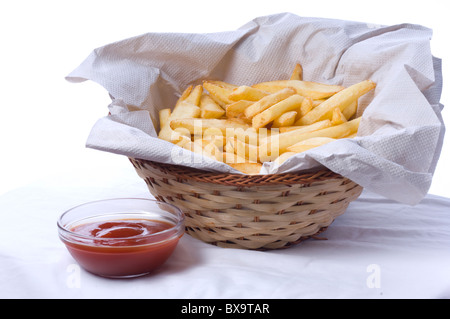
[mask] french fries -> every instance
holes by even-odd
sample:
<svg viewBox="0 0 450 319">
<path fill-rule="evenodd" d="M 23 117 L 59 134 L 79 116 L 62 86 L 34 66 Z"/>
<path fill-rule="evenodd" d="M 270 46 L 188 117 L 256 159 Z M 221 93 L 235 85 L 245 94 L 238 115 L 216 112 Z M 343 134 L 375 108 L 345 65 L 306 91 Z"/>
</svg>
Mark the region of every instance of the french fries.
<svg viewBox="0 0 450 319">
<path fill-rule="evenodd" d="M 159 137 L 178 146 L 225 163 L 246 174 L 259 174 L 263 162 L 274 162 L 280 165 L 294 155 L 326 144 L 341 138 L 351 138 L 356 136 L 362 116 L 357 117 L 358 99 L 376 87 L 376 83 L 370 80 L 365 80 L 347 87 L 307 81 L 303 81 L 303 66 L 297 63 L 292 72 L 289 80 L 268 81 L 249 85 L 240 85 L 214 80 L 204 80 L 201 85 L 190 86 L 184 90 L 173 109 L 165 108 L 159 112 L 160 128 Z"/>
<path fill-rule="evenodd" d="M 206 89 L 213 100 L 223 108 L 225 109 L 227 105 L 232 103 L 234 101 L 229 98 L 229 95 L 234 91 L 232 90 L 236 88 L 236 86 L 220 81 L 204 81 L 203 84 L 204 89 Z"/>
<path fill-rule="evenodd" d="M 304 139 L 308 138 L 308 134 L 311 134 L 317 131 L 323 132 L 322 130 L 333 127 L 330 120 L 323 120 L 306 126 L 302 126 L 297 129 L 292 130 L 279 134 L 275 136 L 266 137 L 265 139 L 261 139 L 259 147 L 260 147 L 260 152 L 268 154 L 272 154 L 273 150 L 277 151 L 281 154 L 285 152 L 288 147 Z M 338 136 L 337 132 L 334 134 Z M 306 136 L 306 138 L 303 137 Z"/>
<path fill-rule="evenodd" d="M 335 138 L 319 136 L 320 137 L 312 137 L 308 139 L 299 142 L 287 148 L 287 152 L 283 154 L 285 154 L 291 152 L 297 153 L 305 151 L 325 144 L 331 142 L 335 140 Z"/>
<path fill-rule="evenodd" d="M 336 85 L 331 85 L 314 82 L 303 81 L 297 80 L 283 80 L 279 81 L 272 81 L 260 83 L 253 85 L 253 87 L 262 90 L 269 92 L 276 92 L 283 88 L 290 87 L 296 90 L 297 93 L 305 97 L 309 97 L 316 100 L 330 97 L 340 91 L 344 89 L 344 87 Z"/>
<path fill-rule="evenodd" d="M 171 110 L 170 108 L 166 108 L 159 111 L 159 115 L 160 127 L 164 127 L 165 126 L 169 123 L 168 121 L 171 114 Z"/>
<path fill-rule="evenodd" d="M 266 96 L 270 94 L 269 93 L 258 89 L 243 85 L 236 88 L 229 94 L 228 98 L 234 101 L 246 100 L 251 101 L 257 101 Z"/>
<path fill-rule="evenodd" d="M 294 89 L 290 88 L 284 88 L 262 98 L 258 101 L 246 108 L 244 112 L 245 117 L 251 119 L 256 115 L 264 111 L 273 105 L 284 100 L 285 99 L 296 93 Z"/>
<path fill-rule="evenodd" d="M 170 126 L 171 121 L 174 120 L 188 118 L 198 118 L 201 114 L 200 107 L 196 104 L 190 102 L 199 103 L 199 99 L 197 97 L 199 89 L 195 90 L 194 91 L 190 85 L 183 93 L 177 102 L 172 112 L 170 112 L 170 115 L 166 116 L 162 113 L 163 120 L 160 124 L 160 131 L 158 137 L 162 139 L 176 144 L 183 138 L 181 137 L 187 135 L 173 130 Z M 161 120 L 161 113 L 160 118 Z"/>
<path fill-rule="evenodd" d="M 297 109 L 299 109 L 302 103 L 304 98 L 297 94 L 291 96 L 273 105 L 267 109 L 260 113 L 256 115 L 252 118 L 252 128 L 258 129 L 268 124 L 278 118 L 285 113 Z"/>
<path fill-rule="evenodd" d="M 301 64 L 299 63 L 297 63 L 293 70 L 293 71 L 291 75 L 290 80 L 298 80 L 302 81 L 303 79 L 303 68 Z"/>
<path fill-rule="evenodd" d="M 250 127 L 246 124 L 243 124 L 239 122 L 234 121 L 225 119 L 206 119 L 186 118 L 183 119 L 179 119 L 171 120 L 170 126 L 174 131 L 178 128 L 184 128 L 188 130 L 191 135 L 200 135 L 206 130 L 215 128 L 220 130 L 225 135 L 227 129 L 247 129 Z"/>
<path fill-rule="evenodd" d="M 200 117 L 203 118 L 207 119 L 212 118 L 220 118 L 225 114 L 225 110 L 221 107 L 208 95 L 204 93 L 202 93 L 200 100 L 200 108 L 201 112 Z"/>
<path fill-rule="evenodd" d="M 370 80 L 366 80 L 359 83 L 353 85 L 338 92 L 316 107 L 306 114 L 296 122 L 296 125 L 306 125 L 311 124 L 317 121 L 322 119 L 331 117 L 334 109 L 338 108 L 342 111 L 348 106 L 355 101 L 360 97 L 375 88 L 376 84 Z"/>
<path fill-rule="evenodd" d="M 297 116 L 298 111 L 292 110 L 294 111 L 291 111 L 284 113 L 274 120 L 272 124 L 272 128 L 277 128 L 291 126 L 293 125 Z"/>
<path fill-rule="evenodd" d="M 254 103 L 251 101 L 244 100 L 240 100 L 240 101 L 235 102 L 226 106 L 226 117 L 229 118 L 238 118 L 247 119 L 247 118 L 244 113 L 245 113 L 246 108 L 247 108 Z"/>
</svg>

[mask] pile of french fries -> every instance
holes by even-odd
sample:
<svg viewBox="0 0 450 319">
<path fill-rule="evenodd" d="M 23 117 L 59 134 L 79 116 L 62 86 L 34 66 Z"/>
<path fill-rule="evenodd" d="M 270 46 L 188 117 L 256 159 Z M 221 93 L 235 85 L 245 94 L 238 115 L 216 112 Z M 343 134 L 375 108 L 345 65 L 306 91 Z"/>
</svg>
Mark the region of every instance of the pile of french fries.
<svg viewBox="0 0 450 319">
<path fill-rule="evenodd" d="M 181 95 L 173 109 L 166 108 L 159 111 L 160 129 L 158 137 L 181 147 L 225 163 L 246 174 L 259 174 L 263 162 L 275 161 L 280 164 L 293 155 L 325 144 L 340 138 L 351 138 L 356 136 L 361 118 L 356 116 L 359 98 L 375 88 L 376 84 L 369 79 L 348 87 L 304 81 L 301 63 L 297 64 L 293 70 L 290 79 L 264 82 L 251 85 L 236 85 L 221 81 L 205 80 L 202 85 L 190 86 Z"/>
</svg>

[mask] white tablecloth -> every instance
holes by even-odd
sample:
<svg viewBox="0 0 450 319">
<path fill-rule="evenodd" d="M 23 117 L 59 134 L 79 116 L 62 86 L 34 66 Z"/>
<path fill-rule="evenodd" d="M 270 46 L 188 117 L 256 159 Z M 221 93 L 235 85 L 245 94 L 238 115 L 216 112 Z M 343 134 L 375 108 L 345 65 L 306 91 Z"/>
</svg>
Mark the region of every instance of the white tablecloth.
<svg viewBox="0 0 450 319">
<path fill-rule="evenodd" d="M 450 298 L 450 199 L 429 195 L 418 205 L 413 207 L 394 203 L 372 193 L 363 192 L 362 196 L 322 234 L 327 240 L 309 240 L 289 249 L 263 252 L 220 248 L 184 235 L 175 252 L 163 268 L 150 275 L 138 278 L 114 280 L 95 276 L 79 268 L 57 236 L 57 217 L 68 208 L 88 201 L 116 197 L 151 197 L 144 182 L 138 177 L 127 159 L 121 158 L 112 164 L 72 167 L 61 175 L 56 174 L 0 195 L 0 298 L 221 298 L 272 298 Z"/>
</svg>

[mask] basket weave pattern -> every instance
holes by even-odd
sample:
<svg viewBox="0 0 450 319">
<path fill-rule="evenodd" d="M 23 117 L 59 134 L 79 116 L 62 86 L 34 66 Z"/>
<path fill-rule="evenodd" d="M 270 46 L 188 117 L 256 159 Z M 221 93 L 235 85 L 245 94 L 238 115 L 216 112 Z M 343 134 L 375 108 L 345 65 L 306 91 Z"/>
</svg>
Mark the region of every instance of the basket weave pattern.
<svg viewBox="0 0 450 319">
<path fill-rule="evenodd" d="M 336 218 L 344 213 L 350 202 L 358 198 L 362 190 L 361 186 L 346 178 L 327 169 L 313 172 L 264 175 L 251 175 L 212 173 L 186 167 L 164 164 L 138 159 L 129 158 L 139 176 L 144 179 L 152 195 L 158 200 L 172 204 L 182 209 L 186 216 L 186 232 L 193 237 L 208 243 L 223 247 L 264 250 L 285 248 L 312 237 L 324 231 Z"/>
</svg>

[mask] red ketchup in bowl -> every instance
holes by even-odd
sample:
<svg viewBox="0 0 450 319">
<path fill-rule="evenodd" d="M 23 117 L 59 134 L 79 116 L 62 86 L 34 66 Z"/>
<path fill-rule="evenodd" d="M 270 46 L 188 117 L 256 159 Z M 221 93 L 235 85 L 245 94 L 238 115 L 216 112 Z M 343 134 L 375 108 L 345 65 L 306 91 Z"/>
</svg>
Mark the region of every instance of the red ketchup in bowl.
<svg viewBox="0 0 450 319">
<path fill-rule="evenodd" d="M 74 259 L 86 270 L 97 275 L 113 278 L 126 278 L 140 276 L 150 273 L 165 263 L 167 259 L 171 256 L 184 232 L 184 214 L 177 208 L 169 204 L 149 199 L 125 198 L 96 201 L 80 205 L 67 211 L 60 216 L 57 223 L 59 236 Z"/>
<path fill-rule="evenodd" d="M 169 257 L 175 248 L 180 237 L 176 235 L 177 231 L 174 229 L 174 225 L 164 221 L 150 220 L 116 220 L 114 221 L 100 221 L 83 224 L 70 228 L 72 233 L 82 236 L 83 241 L 63 240 L 68 250 L 81 266 L 90 272 L 103 276 L 112 277 L 129 277 L 150 272 L 162 265 Z"/>
</svg>

